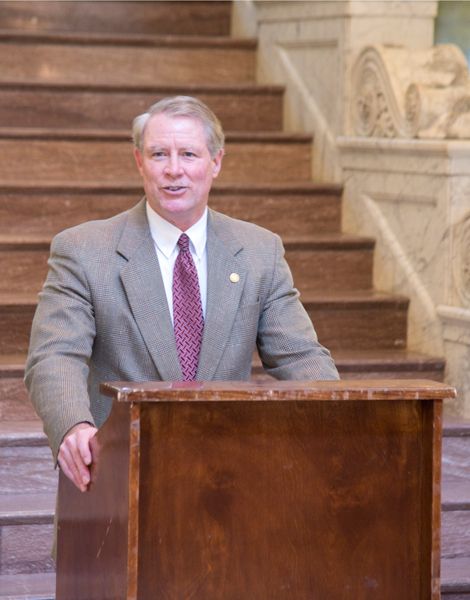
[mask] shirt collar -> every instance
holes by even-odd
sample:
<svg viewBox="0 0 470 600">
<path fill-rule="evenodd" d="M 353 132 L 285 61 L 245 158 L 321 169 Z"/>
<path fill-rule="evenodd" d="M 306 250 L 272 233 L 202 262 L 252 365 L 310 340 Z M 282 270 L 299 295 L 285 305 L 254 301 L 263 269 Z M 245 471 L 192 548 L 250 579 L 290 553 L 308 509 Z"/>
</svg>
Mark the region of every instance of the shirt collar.
<svg viewBox="0 0 470 600">
<path fill-rule="evenodd" d="M 146 209 L 151 235 L 158 248 L 167 259 L 173 252 L 182 233 L 182 231 L 170 223 L 153 210 L 147 200 Z M 202 257 L 206 246 L 207 236 L 207 220 L 208 210 L 206 206 L 203 216 L 192 226 L 185 232 L 189 236 L 191 249 L 196 254 L 199 259 Z"/>
</svg>

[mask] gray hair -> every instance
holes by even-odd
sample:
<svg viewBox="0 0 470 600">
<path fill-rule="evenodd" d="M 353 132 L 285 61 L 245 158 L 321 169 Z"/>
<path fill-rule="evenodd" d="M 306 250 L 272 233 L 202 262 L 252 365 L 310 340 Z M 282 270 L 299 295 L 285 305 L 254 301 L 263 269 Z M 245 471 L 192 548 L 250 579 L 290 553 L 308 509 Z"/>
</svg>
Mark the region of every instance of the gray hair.
<svg viewBox="0 0 470 600">
<path fill-rule="evenodd" d="M 206 135 L 207 143 L 212 160 L 217 155 L 219 151 L 224 149 L 224 144 L 225 138 L 220 121 L 212 111 L 201 101 L 192 97 L 186 96 L 176 96 L 163 99 L 153 105 L 144 113 L 136 117 L 133 122 L 132 135 L 135 148 L 142 154 L 143 150 L 143 142 L 147 125 L 149 120 L 153 115 L 164 113 L 169 115 L 190 117 L 200 120 L 204 126 Z"/>
</svg>

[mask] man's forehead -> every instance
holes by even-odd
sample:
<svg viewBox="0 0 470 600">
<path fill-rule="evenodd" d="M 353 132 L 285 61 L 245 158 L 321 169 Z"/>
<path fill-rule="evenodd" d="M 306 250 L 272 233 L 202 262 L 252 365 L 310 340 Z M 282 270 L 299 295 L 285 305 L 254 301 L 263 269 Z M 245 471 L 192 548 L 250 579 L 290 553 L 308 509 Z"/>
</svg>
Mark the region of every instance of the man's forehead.
<svg viewBox="0 0 470 600">
<path fill-rule="evenodd" d="M 191 116 L 175 115 L 171 115 L 164 113 L 158 113 L 151 116 L 147 124 L 144 139 L 144 144 L 154 146 L 160 142 L 164 144 L 167 141 L 176 141 L 180 143 L 196 145 L 203 145 L 207 146 L 207 139 L 204 125 L 200 119 Z"/>
</svg>

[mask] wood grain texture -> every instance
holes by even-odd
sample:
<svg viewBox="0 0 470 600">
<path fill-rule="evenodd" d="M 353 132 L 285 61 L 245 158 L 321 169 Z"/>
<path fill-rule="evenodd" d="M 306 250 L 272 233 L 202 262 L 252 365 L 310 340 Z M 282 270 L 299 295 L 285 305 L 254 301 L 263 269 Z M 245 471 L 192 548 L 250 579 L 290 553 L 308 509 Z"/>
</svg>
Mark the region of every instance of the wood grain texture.
<svg viewBox="0 0 470 600">
<path fill-rule="evenodd" d="M 291 381 L 249 382 L 135 382 L 101 383 L 100 393 L 123 402 L 174 402 L 189 401 L 193 402 L 244 401 L 263 402 L 267 400 L 278 401 L 350 401 L 366 400 L 370 401 L 385 400 L 441 400 L 455 397 L 457 391 L 450 386 L 425 380 L 403 381 L 398 380 L 374 381 L 361 381 L 359 385 L 350 381 Z"/>
<path fill-rule="evenodd" d="M 59 480 L 57 587 L 57 600 L 82 600 L 94 598 L 125 599 L 127 594 L 128 529 L 129 525 L 129 476 L 131 425 L 130 406 L 116 406 L 109 419 L 93 440 L 92 448 L 93 460 L 92 475 L 88 493 L 82 493 L 61 472 Z"/>
<path fill-rule="evenodd" d="M 334 598 L 361 600 L 376 597 L 386 600 L 425 598 L 426 566 L 434 560 L 435 532 L 423 530 L 436 525 L 434 504 L 440 497 L 436 439 L 437 414 L 430 399 L 451 397 L 456 391 L 443 384 L 416 382 L 364 382 L 360 387 L 342 382 L 283 382 L 251 384 L 243 382 L 104 384 L 101 391 L 116 398 L 110 418 L 98 434 L 99 450 L 91 492 L 83 495 L 66 482 L 61 488 L 59 541 L 69 544 L 67 561 L 58 564 L 58 598 L 91 599 L 133 597 L 135 588 L 122 573 L 135 571 L 134 553 L 128 553 L 129 541 L 137 539 L 129 522 L 138 521 L 137 596 L 141 599 L 194 599 L 285 598 L 289 599 Z M 117 533 L 109 518 L 117 512 L 122 516 L 119 536 L 106 538 Z M 95 561 L 95 547 L 102 547 L 103 560 Z M 124 448 L 134 453 L 134 459 L 123 460 Z M 117 548 L 127 561 L 127 569 L 116 557 Z M 130 417 L 140 402 L 140 414 Z M 135 508 L 137 486 L 139 490 L 137 515 Z M 430 457 L 425 448 L 430 445 L 434 451 Z"/>
<path fill-rule="evenodd" d="M 441 550 L 441 490 L 442 468 L 442 435 L 443 401 L 427 401 L 422 404 L 423 416 L 423 443 L 422 450 L 423 454 L 422 477 L 422 509 L 421 524 L 422 554 L 421 563 L 422 567 L 421 590 L 421 600 L 440 600 L 440 572 Z"/>
<path fill-rule="evenodd" d="M 139 555 L 139 598 L 199 599 L 216 598 L 235 600 L 242 598 L 336 598 L 360 600 L 379 594 L 382 600 L 419 597 L 421 552 L 420 535 L 421 420 L 419 407 L 411 403 L 288 403 L 264 402 L 258 403 L 161 404 L 143 407 L 142 460 L 148 466 L 142 474 Z"/>
</svg>

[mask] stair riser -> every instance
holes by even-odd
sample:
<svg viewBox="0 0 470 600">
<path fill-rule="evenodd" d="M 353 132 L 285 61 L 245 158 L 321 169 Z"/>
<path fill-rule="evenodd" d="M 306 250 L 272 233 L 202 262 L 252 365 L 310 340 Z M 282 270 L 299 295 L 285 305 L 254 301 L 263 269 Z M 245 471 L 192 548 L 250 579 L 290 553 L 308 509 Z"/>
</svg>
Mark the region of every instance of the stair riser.
<svg viewBox="0 0 470 600">
<path fill-rule="evenodd" d="M 441 596 L 441 600 L 470 600 L 470 593 L 466 594 L 467 593 L 460 594 L 442 593 Z"/>
<path fill-rule="evenodd" d="M 29 421 L 39 419 L 31 403 L 26 389 L 23 382 L 22 377 L 0 378 L 0 421 Z"/>
<path fill-rule="evenodd" d="M 50 556 L 53 540 L 54 524 L 41 524 L 39 525 L 13 525 L 0 527 L 0 574 L 7 575 L 46 572 L 54 572 L 55 566 Z"/>
<path fill-rule="evenodd" d="M 5 309 L 3 306 L 0 312 L 0 355 L 11 354 L 20 354 L 28 352 L 29 344 L 30 330 L 36 306 L 23 306 L 16 308 L 16 307 Z"/>
<path fill-rule="evenodd" d="M 443 479 L 451 481 L 470 480 L 470 437 L 447 437 L 443 436 L 443 443 L 442 461 L 443 467 Z"/>
<path fill-rule="evenodd" d="M 196 48 L 148 47 L 57 44 L 44 43 L 38 44 L 28 44 L 0 42 L 0 54 L 2 58 L 1 81 L 13 80 L 26 81 L 30 79 L 48 82 L 103 84 L 175 85 L 188 83 L 195 84 L 214 84 L 255 83 L 255 73 L 256 51 L 249 49 L 227 48 Z"/>
<path fill-rule="evenodd" d="M 56 2 L 18 1 L 0 2 L 0 20 L 3 29 L 30 31 L 54 31 L 151 34 L 176 35 L 218 35 L 222 36 L 230 34 L 230 16 L 231 8 L 229 2 L 167 2 L 159 0 L 159 2 L 140 2 L 130 1 L 98 2 L 94 1 Z"/>
<path fill-rule="evenodd" d="M 5 231 L 21 234 L 49 232 L 53 234 L 86 221 L 107 218 L 133 207 L 141 198 L 138 192 L 127 195 L 116 193 L 97 194 L 93 193 L 4 193 L 0 193 L 0 221 Z M 337 233 L 340 229 L 341 198 L 336 195 L 297 195 L 273 196 L 268 194 L 262 195 L 218 195 L 216 190 L 210 196 L 209 207 L 233 217 L 259 224 L 281 235 L 309 235 L 317 233 Z M 289 214 L 289 219 L 285 218 L 284 214 Z"/>
<path fill-rule="evenodd" d="M 375 380 L 394 379 L 398 380 L 409 379 L 425 379 L 427 380 L 443 382 L 443 373 L 438 371 L 422 372 L 394 371 L 396 372 L 384 371 L 358 371 L 354 372 L 348 371 L 344 371 L 338 366 L 338 371 L 342 380 Z M 252 370 L 250 380 L 255 381 L 272 381 L 274 379 L 265 373 L 261 366 L 254 366 Z"/>
<path fill-rule="evenodd" d="M 4 251 L 0 250 L 0 273 L 2 273 L 0 280 L 0 293 L 6 293 L 39 292 L 41 289 L 46 277 L 48 269 L 47 261 L 49 257 L 49 250 L 23 251 Z"/>
<path fill-rule="evenodd" d="M 372 267 L 373 255 L 372 251 L 351 250 L 347 251 L 342 250 L 314 251 L 303 250 L 305 251 L 287 251 L 285 257 L 293 273 L 294 283 L 301 293 L 316 292 L 351 291 L 368 289 L 372 287 Z"/>
<path fill-rule="evenodd" d="M 441 556 L 445 558 L 450 558 L 458 556 L 470 556 L 470 511 L 443 511 L 441 517 L 441 529 L 442 533 L 441 546 Z"/>
<path fill-rule="evenodd" d="M 105 141 L 15 140 L 2 139 L 0 143 L 0 179 L 6 181 L 45 181 L 52 180 L 70 183 L 74 181 L 140 182 L 141 178 L 135 163 L 131 142 Z M 254 182 L 267 182 L 308 181 L 311 173 L 311 150 L 310 143 L 255 143 L 233 142 L 226 145 L 226 153 L 218 181 L 243 183 Z"/>
<path fill-rule="evenodd" d="M 379 350 L 402 349 L 406 348 L 407 330 L 407 310 L 363 308 L 365 309 L 342 309 L 336 310 L 320 309 L 307 309 L 314 326 L 320 343 L 330 350 L 364 350 L 375 349 Z"/>
<path fill-rule="evenodd" d="M 0 480 L 2 484 L 2 494 L 18 494 L 55 493 L 57 486 L 58 471 L 54 470 L 52 454 L 49 446 L 15 446 L 11 447 L 0 447 Z"/>
<path fill-rule="evenodd" d="M 302 292 L 313 291 L 359 290 L 371 288 L 372 283 L 372 253 L 367 251 L 363 252 L 355 250 L 347 251 L 300 251 L 286 251 L 286 258 L 293 272 L 295 286 Z M 18 251 L 14 250 L 0 250 L 0 271 L 3 275 L 0 279 L 0 293 L 39 292 L 45 280 L 48 269 L 47 261 L 49 257 L 49 251 L 43 250 Z"/>
<path fill-rule="evenodd" d="M 441 371 L 390 371 L 367 371 L 363 370 L 359 371 L 343 371 L 339 366 L 338 371 L 342 380 L 382 380 L 386 379 L 397 380 L 411 380 L 422 379 L 439 382 L 444 382 L 444 373 Z"/>
<path fill-rule="evenodd" d="M 316 329 L 320 342 L 330 349 L 364 350 L 369 349 L 402 349 L 406 347 L 406 310 L 382 309 L 378 310 L 366 308 L 362 309 L 346 310 L 324 309 L 320 310 L 310 309 L 308 311 Z M 18 310 L 10 309 L 7 313 L 4 309 L 0 315 L 0 354 L 15 354 L 27 352 L 31 325 L 35 307 L 31 306 Z"/>
<path fill-rule="evenodd" d="M 43 91 L 38 89 L 22 90 L 0 89 L 0 127 L 90 128 L 103 129 L 125 129 L 131 127 L 133 119 L 159 100 L 176 93 L 148 93 Z M 274 131 L 282 129 L 282 94 L 238 94 L 234 93 L 228 94 L 192 94 L 208 105 L 217 114 L 225 131 Z"/>
</svg>

